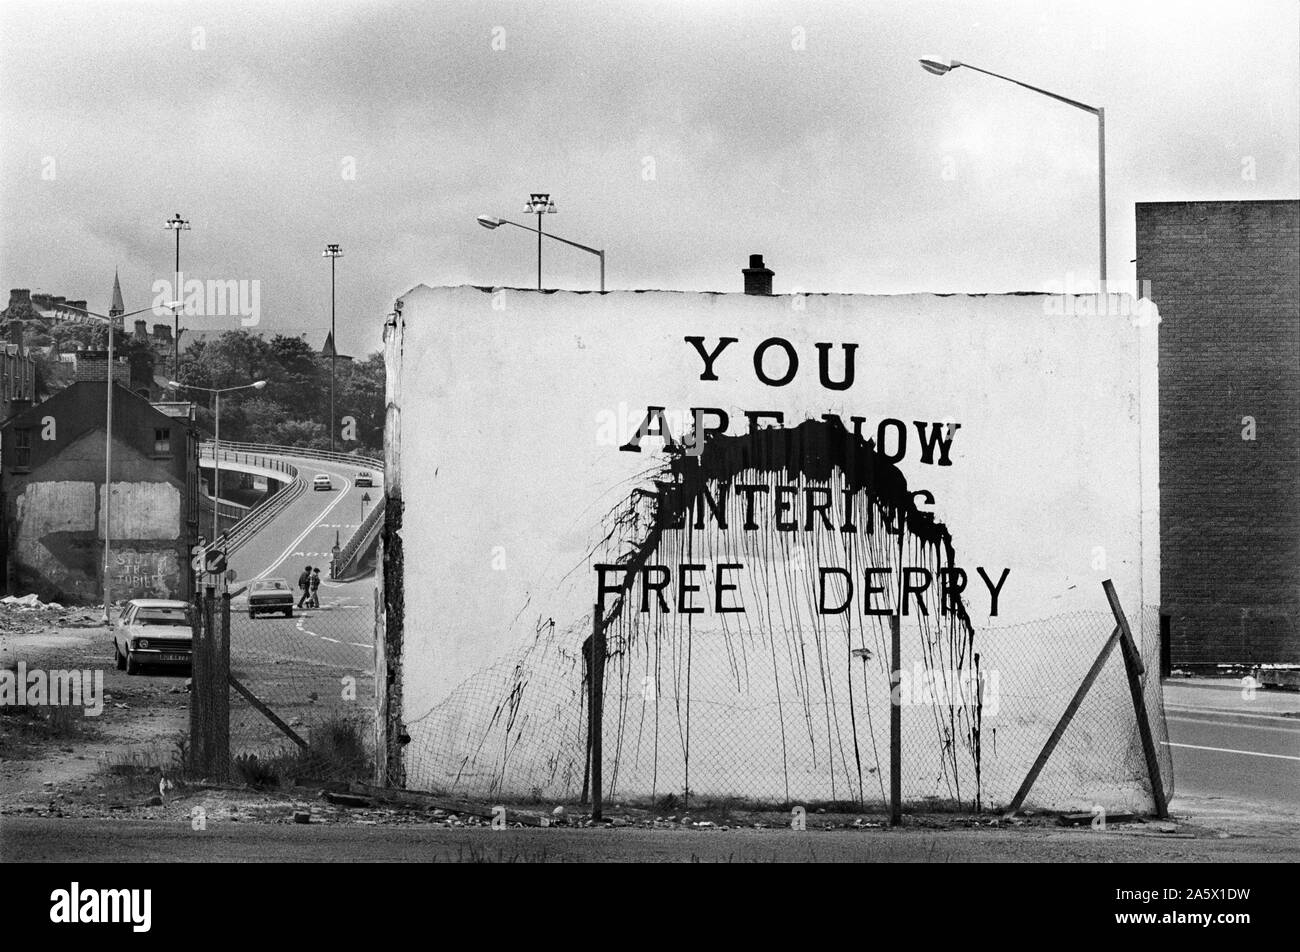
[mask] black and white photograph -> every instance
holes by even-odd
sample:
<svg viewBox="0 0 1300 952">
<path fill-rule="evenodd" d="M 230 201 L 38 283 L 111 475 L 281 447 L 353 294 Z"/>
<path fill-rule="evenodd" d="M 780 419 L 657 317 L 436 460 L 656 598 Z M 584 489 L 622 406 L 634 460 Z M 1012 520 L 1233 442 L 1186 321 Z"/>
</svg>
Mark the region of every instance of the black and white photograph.
<svg viewBox="0 0 1300 952">
<path fill-rule="evenodd" d="M 1285 881 L 1261 865 L 1300 862 L 1300 5 L 1294 0 L 319 0 L 2 0 L 0 11 L 0 666 L 0 860 L 31 873 L 16 920 L 82 935 L 195 935 L 186 880 L 233 918 L 269 916 L 266 938 L 331 936 L 327 920 L 287 925 L 308 890 L 339 882 L 338 864 L 858 864 L 890 897 L 936 888 L 936 863 L 1006 868 L 960 884 L 953 917 L 1012 892 L 1056 929 L 1257 942 L 1287 920 L 1259 905 Z M 230 862 L 248 864 L 247 894 L 213 900 Z M 389 877 L 343 875 L 359 902 L 379 902 Z M 1037 864 L 1088 885 L 1051 890 Z"/>
</svg>

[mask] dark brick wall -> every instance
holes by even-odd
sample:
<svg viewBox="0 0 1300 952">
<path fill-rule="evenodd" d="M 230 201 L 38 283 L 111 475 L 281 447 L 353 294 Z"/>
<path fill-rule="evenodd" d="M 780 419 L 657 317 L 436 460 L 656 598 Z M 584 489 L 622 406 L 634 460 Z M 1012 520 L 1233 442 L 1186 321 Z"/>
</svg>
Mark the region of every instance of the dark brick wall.
<svg viewBox="0 0 1300 952">
<path fill-rule="evenodd" d="M 1161 580 L 1162 610 L 1170 615 L 1173 665 L 1300 661 L 1300 201 L 1229 201 L 1137 203 L 1137 278 L 1147 282 L 1160 313 L 1159 343 Z M 1255 419 L 1255 440 L 1243 439 L 1244 416 Z"/>
</svg>

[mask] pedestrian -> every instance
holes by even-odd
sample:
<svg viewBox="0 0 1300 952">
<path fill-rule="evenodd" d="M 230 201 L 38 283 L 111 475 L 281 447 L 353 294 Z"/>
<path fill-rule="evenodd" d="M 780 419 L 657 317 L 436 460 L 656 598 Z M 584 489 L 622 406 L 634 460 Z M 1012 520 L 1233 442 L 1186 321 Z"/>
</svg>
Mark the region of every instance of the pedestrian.
<svg viewBox="0 0 1300 952">
<path fill-rule="evenodd" d="M 319 568 L 314 568 L 310 581 L 310 599 L 308 603 L 310 607 L 316 608 L 320 607 L 318 591 L 321 583 Z"/>
<path fill-rule="evenodd" d="M 303 608 L 306 604 L 310 596 L 311 566 L 306 566 L 298 579 L 298 587 L 301 592 L 301 596 L 297 604 L 297 608 Z"/>
</svg>

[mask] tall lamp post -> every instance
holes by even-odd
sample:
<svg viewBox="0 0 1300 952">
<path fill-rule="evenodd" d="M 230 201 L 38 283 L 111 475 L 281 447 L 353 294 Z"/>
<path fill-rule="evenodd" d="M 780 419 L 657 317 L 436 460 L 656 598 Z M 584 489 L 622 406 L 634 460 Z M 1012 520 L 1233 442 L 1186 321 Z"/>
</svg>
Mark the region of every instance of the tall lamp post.
<svg viewBox="0 0 1300 952">
<path fill-rule="evenodd" d="M 335 267 L 336 259 L 342 256 L 343 252 L 338 244 L 328 244 L 321 256 L 331 259 L 331 330 L 330 334 L 331 348 L 330 407 L 330 417 L 328 426 L 330 438 L 330 448 L 331 454 L 335 449 L 335 380 L 338 346 L 335 331 Z"/>
<path fill-rule="evenodd" d="M 1104 292 L 1107 278 L 1106 253 L 1106 209 L 1104 108 L 1091 106 L 1023 82 L 956 60 L 945 60 L 927 55 L 919 60 L 925 71 L 941 76 L 955 69 L 963 67 L 1006 81 L 1046 96 L 1094 115 L 1098 118 L 1099 215 L 1099 271 L 1101 286 L 1100 290 Z"/>
<path fill-rule="evenodd" d="M 598 256 L 600 263 L 600 291 L 605 292 L 605 251 L 592 248 L 550 233 L 544 233 L 541 229 L 539 215 L 539 225 L 537 230 L 539 245 L 543 236 Z M 489 230 L 493 230 L 502 225 L 512 225 L 530 232 L 535 230 L 528 227 L 506 219 L 480 214 L 477 218 L 478 223 Z M 539 254 L 539 268 L 538 289 L 541 290 L 540 266 L 540 252 Z"/>
<path fill-rule="evenodd" d="M 221 395 L 246 389 L 262 390 L 266 385 L 266 380 L 260 380 L 249 384 L 226 388 L 209 388 L 181 383 L 170 379 L 167 384 L 170 389 L 189 389 L 208 393 L 214 395 L 214 442 L 213 513 L 213 544 L 220 538 L 219 519 L 220 489 L 219 484 L 220 469 L 219 462 L 220 439 L 219 430 Z"/>
<path fill-rule="evenodd" d="M 178 301 L 184 299 L 180 266 L 180 234 L 182 230 L 191 230 L 189 221 L 182 219 L 178 212 L 173 218 L 168 220 L 164 227 L 175 232 L 175 273 L 176 277 L 175 296 Z M 173 310 L 174 324 L 174 357 L 172 373 L 179 376 L 179 312 L 174 306 Z"/>
<path fill-rule="evenodd" d="M 104 539 L 102 577 L 104 608 L 103 620 L 106 625 L 111 624 L 111 486 L 112 452 L 113 389 L 114 349 L 114 329 L 119 320 L 124 323 L 126 318 L 151 311 L 152 307 L 144 308 L 115 317 L 100 314 L 64 304 L 57 307 L 55 311 L 75 313 L 107 324 L 106 418 L 104 500 Z"/>
</svg>

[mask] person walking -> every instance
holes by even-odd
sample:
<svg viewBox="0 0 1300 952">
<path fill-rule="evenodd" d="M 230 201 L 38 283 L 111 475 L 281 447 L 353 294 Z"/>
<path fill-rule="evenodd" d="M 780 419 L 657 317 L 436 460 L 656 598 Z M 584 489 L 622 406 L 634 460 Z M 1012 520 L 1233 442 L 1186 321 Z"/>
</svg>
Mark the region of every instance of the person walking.
<svg viewBox="0 0 1300 952">
<path fill-rule="evenodd" d="M 300 575 L 297 584 L 301 592 L 301 596 L 297 604 L 297 608 L 303 608 L 307 603 L 310 597 L 311 566 L 306 566 Z"/>
<path fill-rule="evenodd" d="M 321 583 L 320 572 L 319 568 L 314 568 L 309 584 L 310 586 L 310 596 L 308 605 L 313 608 L 320 608 L 318 591 Z"/>
</svg>

